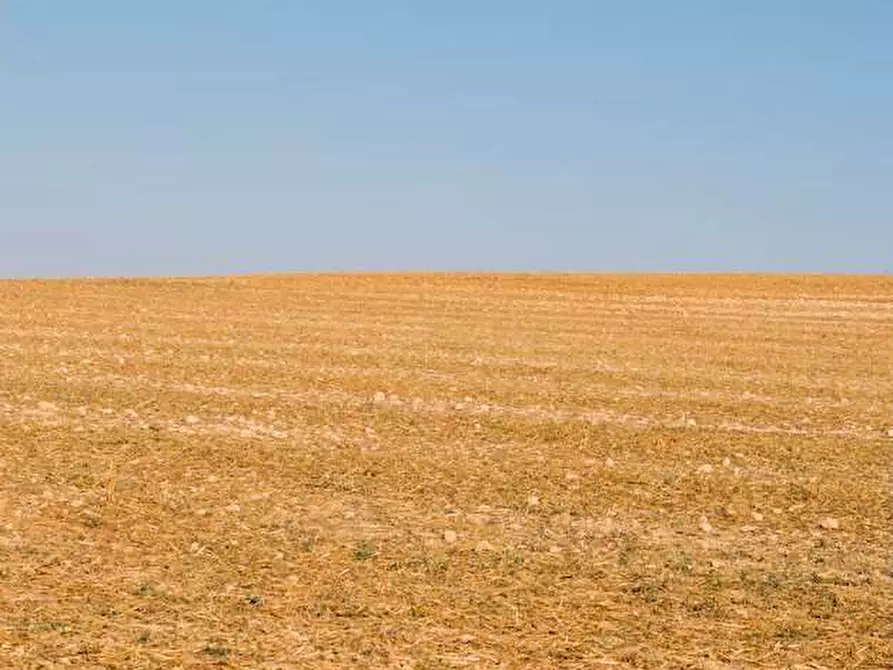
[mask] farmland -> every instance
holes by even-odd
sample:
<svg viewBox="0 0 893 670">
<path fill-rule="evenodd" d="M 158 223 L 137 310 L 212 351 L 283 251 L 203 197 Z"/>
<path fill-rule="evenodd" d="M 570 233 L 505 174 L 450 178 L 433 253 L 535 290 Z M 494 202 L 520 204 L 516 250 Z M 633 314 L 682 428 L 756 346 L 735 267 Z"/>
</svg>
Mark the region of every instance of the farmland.
<svg viewBox="0 0 893 670">
<path fill-rule="evenodd" d="M 311 275 L 217 278 L 1 282 L 0 287 L 0 667 L 479 668 L 880 668 L 893 666 L 893 511 L 890 476 L 893 430 L 893 278 L 793 276 Z"/>
</svg>

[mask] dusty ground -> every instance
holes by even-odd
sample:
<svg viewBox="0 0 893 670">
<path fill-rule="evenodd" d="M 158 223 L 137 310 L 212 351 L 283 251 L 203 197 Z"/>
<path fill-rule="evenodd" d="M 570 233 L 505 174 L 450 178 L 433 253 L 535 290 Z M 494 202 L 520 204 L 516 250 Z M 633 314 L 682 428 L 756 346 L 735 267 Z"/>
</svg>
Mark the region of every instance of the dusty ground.
<svg viewBox="0 0 893 670">
<path fill-rule="evenodd" d="M 603 277 L 392 276 L 0 283 L 0 668 L 229 666 L 249 668 L 597 668 L 880 668 L 893 666 L 891 454 L 893 419 L 893 278 Z"/>
</svg>

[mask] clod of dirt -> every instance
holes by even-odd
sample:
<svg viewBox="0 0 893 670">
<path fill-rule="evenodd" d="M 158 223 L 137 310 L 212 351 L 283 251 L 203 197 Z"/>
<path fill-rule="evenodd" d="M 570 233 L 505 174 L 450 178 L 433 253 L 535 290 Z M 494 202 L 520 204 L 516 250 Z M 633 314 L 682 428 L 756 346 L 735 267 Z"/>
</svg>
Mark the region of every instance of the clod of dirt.
<svg viewBox="0 0 893 670">
<path fill-rule="evenodd" d="M 840 528 L 840 523 L 838 519 L 829 516 L 824 518 L 819 521 L 819 526 L 826 530 L 836 530 Z"/>
</svg>

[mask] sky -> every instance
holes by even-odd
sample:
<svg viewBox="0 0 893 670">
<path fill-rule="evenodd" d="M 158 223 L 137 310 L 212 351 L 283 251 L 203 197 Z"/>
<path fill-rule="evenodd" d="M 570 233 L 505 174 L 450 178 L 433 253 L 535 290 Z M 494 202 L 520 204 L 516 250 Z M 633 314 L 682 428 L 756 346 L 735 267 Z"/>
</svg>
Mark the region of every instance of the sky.
<svg viewBox="0 0 893 670">
<path fill-rule="evenodd" d="M 194 275 L 266 272 L 421 271 L 893 272 L 893 3 L 888 0 L 450 0 L 152 0 L 7 0 L 0 5 L 0 277 Z"/>
</svg>

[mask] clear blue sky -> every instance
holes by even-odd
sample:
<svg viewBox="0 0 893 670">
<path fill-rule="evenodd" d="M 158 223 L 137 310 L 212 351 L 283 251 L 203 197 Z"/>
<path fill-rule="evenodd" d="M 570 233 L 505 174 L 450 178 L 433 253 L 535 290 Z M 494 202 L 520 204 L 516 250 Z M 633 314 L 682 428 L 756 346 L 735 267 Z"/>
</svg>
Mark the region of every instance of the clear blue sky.
<svg viewBox="0 0 893 670">
<path fill-rule="evenodd" d="M 9 0 L 0 7 L 0 276 L 192 274 L 274 271 L 416 270 L 893 271 L 893 3 L 888 0 L 494 0 L 312 1 L 290 0 Z"/>
</svg>

